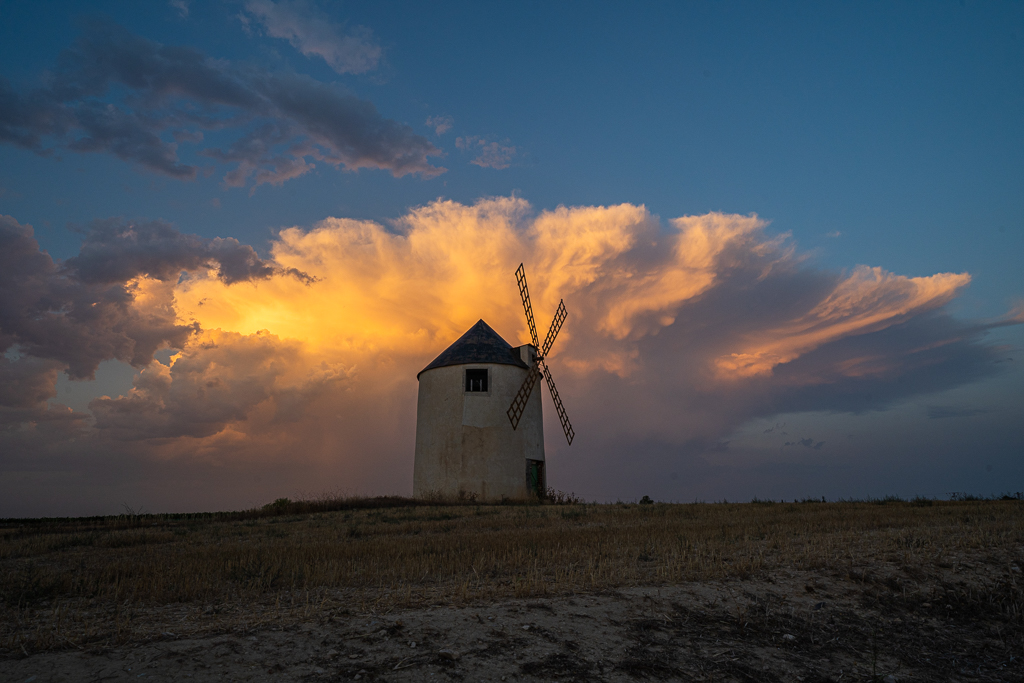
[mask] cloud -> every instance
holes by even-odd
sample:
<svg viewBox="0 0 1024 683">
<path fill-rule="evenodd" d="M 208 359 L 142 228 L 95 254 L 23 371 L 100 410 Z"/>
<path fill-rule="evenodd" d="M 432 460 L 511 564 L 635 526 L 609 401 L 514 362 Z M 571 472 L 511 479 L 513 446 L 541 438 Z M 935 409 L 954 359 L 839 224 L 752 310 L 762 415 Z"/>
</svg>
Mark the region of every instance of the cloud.
<svg viewBox="0 0 1024 683">
<path fill-rule="evenodd" d="M 315 167 L 308 159 L 351 170 L 366 168 L 385 170 L 397 177 L 413 173 L 430 178 L 444 171 L 427 160 L 441 151 L 406 125 L 382 117 L 373 105 L 335 86 L 290 72 L 270 73 L 209 58 L 193 48 L 164 45 L 133 35 L 116 24 L 92 23 L 73 47 L 62 52 L 49 85 L 20 93 L 0 78 L 0 140 L 48 155 L 55 147 L 81 152 L 105 152 L 153 171 L 186 181 L 196 178 L 198 168 L 180 159 L 179 144 L 198 144 L 204 140 L 203 131 L 237 131 L 241 134 L 226 149 L 211 147 L 199 150 L 200 155 L 236 166 L 224 177 L 228 186 L 242 186 L 248 182 L 278 184 L 306 173 Z"/>
<path fill-rule="evenodd" d="M 986 409 L 976 409 L 952 406 L 928 406 L 927 411 L 927 415 L 929 419 L 943 419 L 957 417 L 969 417 L 992 412 Z"/>
<path fill-rule="evenodd" d="M 246 0 L 245 10 L 262 25 L 269 36 L 287 40 L 305 56 L 320 56 L 339 74 L 350 73 L 357 74 L 366 72 L 376 68 L 381 57 L 382 50 L 373 40 L 369 29 L 358 27 L 348 32 L 309 3 L 302 0 L 280 0 L 276 3 L 271 0 Z"/>
<path fill-rule="evenodd" d="M 91 377 L 100 361 L 117 358 L 141 367 L 151 362 L 153 353 L 164 345 L 180 349 L 198 328 L 195 322 L 178 320 L 174 305 L 174 289 L 183 272 L 204 272 L 226 284 L 260 281 L 283 275 L 308 284 L 314 279 L 306 274 L 264 262 L 251 247 L 231 238 L 208 239 L 182 234 L 164 222 L 129 223 L 120 220 L 96 221 L 85 235 L 79 254 L 58 265 L 38 246 L 30 226 L 20 224 L 10 216 L 0 216 L 0 345 L 4 351 L 15 347 L 32 358 L 54 361 L 74 378 Z"/>
<path fill-rule="evenodd" d="M 449 131 L 453 126 L 454 120 L 451 116 L 443 115 L 441 116 L 429 117 L 424 124 L 434 129 L 436 135 L 440 136 Z"/>
<path fill-rule="evenodd" d="M 959 290 L 970 282 L 969 274 L 942 273 L 928 277 L 909 278 L 888 273 L 879 268 L 860 266 L 849 276 L 837 282 L 833 290 L 811 310 L 775 329 L 758 330 L 756 334 L 739 339 L 740 350 L 717 357 L 715 365 L 724 377 L 740 377 L 768 373 L 779 364 L 786 363 L 826 343 L 842 338 L 886 328 L 923 312 L 936 309 L 949 302 Z M 877 365 L 869 359 L 851 359 L 844 369 L 849 374 L 873 372 Z"/>
<path fill-rule="evenodd" d="M 517 148 L 509 144 L 508 140 L 502 143 L 475 136 L 456 137 L 456 145 L 458 149 L 465 151 L 473 151 L 478 153 L 477 157 L 473 159 L 470 163 L 486 168 L 501 169 L 508 168 L 512 160 L 517 154 Z"/>
<path fill-rule="evenodd" d="M 217 434 L 232 424 L 243 422 L 262 404 L 273 400 L 272 418 L 265 406 L 260 417 L 265 421 L 272 419 L 280 421 L 285 414 L 299 409 L 327 384 L 344 379 L 344 372 L 336 368 L 293 376 L 295 366 L 301 364 L 299 344 L 262 331 L 249 335 L 212 330 L 201 333 L 180 353 L 172 357 L 170 366 L 154 361 L 138 372 L 132 391 L 126 396 L 115 398 L 102 397 L 90 402 L 90 409 L 96 417 L 96 428 L 119 440 L 136 440 L 175 437 L 207 437 Z"/>
<path fill-rule="evenodd" d="M 12 241 L 4 250 L 0 329 L 6 347 L 23 355 L 0 370 L 23 384 L 24 405 L 7 397 L 9 419 L 29 420 L 0 439 L 18 463 L 46 457 L 53 467 L 74 467 L 95 454 L 184 468 L 200 463 L 226 471 L 279 472 L 308 487 L 409 492 L 418 371 L 481 317 L 515 345 L 529 338 L 512 272 L 524 261 L 542 334 L 561 298 L 570 312 L 549 361 L 579 440 L 568 453 L 551 434 L 552 457 L 598 495 L 616 485 L 598 473 L 619 471 L 626 452 L 640 471 L 653 473 L 685 461 L 715 473 L 730 453 L 730 433 L 752 418 L 807 411 L 861 412 L 887 409 L 911 396 L 950 389 L 1001 371 L 993 361 L 1002 350 L 982 342 L 989 328 L 1010 322 L 970 323 L 951 318 L 943 308 L 966 284 L 967 275 L 944 274 L 912 279 L 864 266 L 844 274 L 813 268 L 785 235 L 772 235 L 759 217 L 715 213 L 663 221 L 638 205 L 565 207 L 539 212 L 519 198 L 491 198 L 470 205 L 440 200 L 412 209 L 388 225 L 339 217 L 281 231 L 265 260 L 237 242 L 182 235 L 166 224 L 96 223 L 77 256 L 57 265 L 37 249 L 29 229 L 5 218 Z M 90 404 L 92 425 L 74 417 L 34 422 L 28 418 L 54 409 L 52 382 L 62 367 L 83 376 L 102 358 L 128 358 L 137 369 L 134 387 L 122 396 L 99 397 Z M 159 346 L 176 349 L 169 366 L 151 360 Z M 826 441 L 801 438 L 788 444 L 821 451 Z M 87 319 L 96 301 L 104 314 Z"/>
<path fill-rule="evenodd" d="M 168 5 L 176 10 L 181 18 L 188 18 L 190 9 L 191 0 L 169 0 Z"/>
<path fill-rule="evenodd" d="M 31 357 L 12 359 L 0 354 L 0 432 L 13 427 L 26 423 L 57 419 L 74 419 L 69 410 L 49 410 L 48 401 L 56 396 L 54 388 L 60 366 L 56 361 Z"/>
<path fill-rule="evenodd" d="M 65 276 L 47 254 L 39 250 L 30 226 L 22 226 L 6 215 L 0 218 L 0 345 L 5 351 L 15 346 L 30 357 L 56 361 L 67 367 L 72 377 L 91 377 L 102 360 L 112 358 L 147 363 L 153 352 L 163 343 L 182 345 L 192 330 L 190 326 L 176 324 L 172 309 L 154 292 L 147 306 L 133 307 L 131 303 L 139 293 L 136 283 L 82 282 L 76 278 Z"/>
<path fill-rule="evenodd" d="M 798 445 L 808 449 L 819 450 L 824 446 L 824 441 L 815 442 L 813 438 L 803 438 L 793 442 L 786 442 L 782 445 L 785 447 Z"/>
<path fill-rule="evenodd" d="M 307 274 L 293 269 L 281 269 L 260 259 L 252 247 L 240 244 L 236 238 L 205 238 L 181 233 L 164 221 L 126 222 L 120 218 L 101 221 L 94 221 L 84 239 L 79 254 L 65 261 L 62 270 L 73 273 L 82 283 L 125 283 L 141 276 L 161 280 L 176 279 L 182 271 L 194 271 L 201 268 L 215 269 L 219 279 L 227 284 L 266 279 L 274 275 L 290 275 L 307 284 L 316 280 Z"/>
</svg>

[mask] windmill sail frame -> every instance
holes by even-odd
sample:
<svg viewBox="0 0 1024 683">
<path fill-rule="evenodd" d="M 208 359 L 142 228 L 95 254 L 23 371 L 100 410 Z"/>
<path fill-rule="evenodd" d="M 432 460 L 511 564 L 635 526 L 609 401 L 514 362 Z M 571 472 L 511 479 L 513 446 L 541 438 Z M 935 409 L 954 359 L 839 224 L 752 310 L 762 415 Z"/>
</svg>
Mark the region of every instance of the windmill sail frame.
<svg viewBox="0 0 1024 683">
<path fill-rule="evenodd" d="M 517 428 L 535 384 L 540 375 L 544 376 L 547 385 L 567 441 L 571 445 L 575 434 L 559 395 L 550 371 L 544 361 L 554 343 L 555 339 L 567 316 L 564 300 L 560 300 L 542 347 L 539 342 L 525 272 L 525 265 L 521 263 L 515 273 L 526 317 L 534 347 L 538 352 L 528 373 L 507 412 L 513 431 Z"/>
</svg>

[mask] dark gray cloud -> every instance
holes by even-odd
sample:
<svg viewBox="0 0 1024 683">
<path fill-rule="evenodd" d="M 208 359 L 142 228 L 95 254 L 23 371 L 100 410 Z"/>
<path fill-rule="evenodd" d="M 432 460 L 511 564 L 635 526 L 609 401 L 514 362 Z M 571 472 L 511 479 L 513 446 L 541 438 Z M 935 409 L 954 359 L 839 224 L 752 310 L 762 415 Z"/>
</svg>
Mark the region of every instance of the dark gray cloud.
<svg viewBox="0 0 1024 683">
<path fill-rule="evenodd" d="M 61 54 L 51 80 L 45 87 L 19 92 L 0 78 L 0 140 L 45 154 L 58 147 L 81 152 L 106 152 L 168 176 L 186 180 L 195 178 L 200 169 L 179 159 L 178 144 L 201 141 L 203 130 L 239 130 L 243 133 L 226 151 L 215 147 L 199 151 L 207 157 L 238 165 L 225 179 L 229 185 L 240 185 L 253 176 L 255 183 L 279 183 L 308 171 L 307 157 L 347 169 L 374 168 L 390 171 L 396 177 L 416 172 L 428 178 L 445 170 L 430 164 L 427 158 L 441 152 L 425 138 L 414 133 L 409 126 L 384 118 L 372 104 L 331 85 L 291 73 L 268 73 L 252 67 L 239 67 L 212 60 L 193 48 L 163 45 L 132 34 L 115 24 L 92 22 L 81 39 Z"/>
<path fill-rule="evenodd" d="M 56 394 L 54 387 L 61 364 L 57 361 L 26 356 L 12 359 L 0 354 L 0 431 L 12 431 L 25 423 L 52 420 L 74 420 L 86 417 L 66 409 L 50 409 L 48 403 Z"/>
<path fill-rule="evenodd" d="M 149 169 L 180 179 L 190 180 L 195 178 L 197 171 L 195 167 L 179 163 L 176 151 L 176 144 L 163 142 L 159 134 L 160 123 L 156 121 L 146 121 L 134 113 L 118 107 L 95 102 L 86 102 L 75 107 L 75 122 L 83 134 L 67 141 L 67 149 L 78 152 L 109 152 L 126 161 L 134 161 Z"/>
<path fill-rule="evenodd" d="M 983 341 L 992 325 L 959 321 L 943 311 L 927 313 L 884 330 L 837 340 L 776 369 L 776 384 L 771 405 L 781 412 L 824 409 L 858 413 L 886 409 L 911 396 L 941 391 L 991 377 L 1000 371 L 994 362 L 1000 355 L 1000 349 Z M 809 385 L 810 377 L 819 379 L 819 384 Z"/>
<path fill-rule="evenodd" d="M 153 307 L 143 311 L 131 305 L 135 296 L 125 281 L 98 277 L 86 280 L 54 263 L 48 254 L 40 250 L 30 226 L 23 226 L 9 216 L 0 216 L 0 341 L 5 352 L 15 345 L 22 352 L 34 358 L 58 362 L 75 378 L 92 377 L 100 361 L 114 358 L 140 365 L 150 361 L 154 352 L 162 345 L 181 346 L 194 330 L 194 326 L 176 324 L 173 309 Z"/>
<path fill-rule="evenodd" d="M 314 396 L 330 380 L 312 381 L 305 392 L 293 389 L 275 390 L 273 383 L 282 370 L 277 363 L 289 349 L 261 336 L 188 345 L 200 331 L 199 324 L 178 324 L 171 291 L 181 272 L 214 267 L 223 283 L 259 280 L 284 273 L 308 282 L 311 278 L 293 269 L 285 271 L 262 262 L 251 248 L 230 238 L 210 240 L 182 234 L 163 222 L 133 223 L 116 220 L 96 222 L 85 236 L 79 255 L 60 264 L 41 251 L 30 226 L 0 215 L 0 479 L 8 494 L 10 485 L 20 490 L 48 471 L 80 471 L 115 452 L 111 446 L 144 438 L 156 443 L 167 437 L 202 437 L 219 432 L 230 422 L 244 421 L 254 405 L 273 395 L 282 418 L 304 413 L 305 395 Z M 127 397 L 94 400 L 91 414 L 77 412 L 55 402 L 58 377 L 63 370 L 73 379 L 91 379 L 100 363 L 111 358 L 131 363 L 138 371 L 134 388 Z M 177 383 L 171 387 L 169 368 L 153 360 L 155 351 L 165 347 L 190 349 L 174 370 Z M 131 282 L 142 274 L 153 279 L 145 292 Z M 140 454 L 122 450 L 128 460 Z"/>
<path fill-rule="evenodd" d="M 898 489 L 878 489 L 879 454 L 898 464 L 910 458 L 889 434 L 875 434 L 864 453 L 830 439 L 813 439 L 780 422 L 764 435 L 766 451 L 745 456 L 743 446 L 721 444 L 750 419 L 805 413 L 845 413 L 865 416 L 865 425 L 884 429 L 892 424 L 888 418 L 869 414 L 893 410 L 909 399 L 983 381 L 1004 372 L 1005 365 L 995 363 L 1006 351 L 984 339 L 993 326 L 960 321 L 939 310 L 884 330 L 833 341 L 793 361 L 776 367 L 772 375 L 726 384 L 710 382 L 697 359 L 713 354 L 732 328 L 748 329 L 750 315 L 771 319 L 771 308 L 788 315 L 796 300 L 805 300 L 808 274 L 774 273 L 749 289 L 739 288 L 729 297 L 713 296 L 721 316 L 693 303 L 709 316 L 705 321 L 683 310 L 678 322 L 640 345 L 641 358 L 647 359 L 636 375 L 623 379 L 612 375 L 586 382 L 560 372 L 559 390 L 577 433 L 572 447 L 548 438 L 549 482 L 603 500 L 634 499 L 642 495 L 678 501 L 791 497 L 828 494 L 829 498 L 888 494 L 899 490 L 905 495 L 945 491 L 940 484 L 919 482 L 957 479 L 952 466 L 966 450 L 952 444 L 913 450 L 918 473 L 903 472 Z M 999 420 L 1003 442 L 984 446 L 996 453 L 1014 453 L 1011 412 Z M 790 463 L 765 460 L 767 450 L 787 443 L 786 457 L 816 459 L 812 462 Z M 921 424 L 899 423 L 910 442 L 922 440 Z M 545 427 L 559 434 L 556 420 Z M 770 280 L 790 280 L 787 287 Z M 786 468 L 806 468 L 802 474 Z M 615 419 L 605 417 L 614 408 Z"/>
<path fill-rule="evenodd" d="M 270 0 L 246 0 L 245 9 L 248 13 L 239 15 L 248 30 L 251 19 L 262 26 L 268 35 L 288 40 L 294 47 L 306 56 L 316 55 L 322 58 L 338 73 L 363 73 L 376 67 L 383 51 L 375 42 L 369 30 L 359 26 L 349 31 L 342 25 L 337 24 L 314 6 L 302 0 L 281 0 L 275 3 Z"/>
<path fill-rule="evenodd" d="M 676 443 L 682 453 L 712 453 L 732 432 L 750 419 L 805 412 L 842 412 L 861 414 L 887 410 L 914 396 L 947 390 L 996 376 L 1004 366 L 995 363 L 1006 351 L 984 341 L 989 330 L 1005 323 L 980 324 L 958 320 L 941 310 L 927 312 L 884 329 L 836 339 L 778 366 L 770 374 L 723 382 L 708 373 L 706 359 L 718 356 L 731 339 L 748 337 L 816 306 L 839 281 L 839 274 L 809 269 L 777 269 L 766 276 L 756 260 L 733 259 L 732 270 L 711 291 L 678 309 L 675 323 L 637 344 L 641 363 L 630 377 L 592 377 L 581 385 L 578 378 L 559 379 L 559 388 L 582 443 L 602 444 L 655 433 L 664 445 Z M 806 434 L 795 434 L 780 423 L 767 432 L 788 436 L 791 445 L 800 445 Z M 583 353 L 572 347 L 591 342 L 575 335 L 564 341 L 567 353 Z M 588 418 L 603 415 L 614 403 L 618 419 Z M 813 450 L 818 439 L 806 445 Z"/>
<path fill-rule="evenodd" d="M 136 306 L 137 293 L 131 281 L 139 276 L 176 281 L 182 272 L 214 267 L 225 284 L 266 279 L 276 275 L 288 275 L 310 284 L 314 279 L 298 270 L 277 268 L 260 259 L 254 250 L 232 238 L 208 239 L 182 233 L 162 221 L 132 223 L 116 219 L 95 222 L 85 237 L 80 253 L 59 265 L 40 249 L 30 226 L 22 225 L 9 216 L 0 216 L 0 353 L 16 347 L 22 354 L 48 364 L 21 359 L 4 371 L 9 373 L 47 374 L 51 387 L 57 368 L 66 369 L 71 378 L 91 378 L 100 362 L 116 358 L 140 367 L 150 363 L 156 350 L 164 346 L 181 348 L 199 326 L 177 324 L 170 291 L 163 294 L 164 300 Z"/>
<path fill-rule="evenodd" d="M 811 438 L 803 438 L 793 442 L 785 442 L 782 446 L 800 446 L 816 450 L 820 450 L 824 445 L 824 441 L 815 442 L 815 440 Z"/>
<path fill-rule="evenodd" d="M 276 274 L 288 274 L 310 284 L 312 277 L 294 269 L 283 271 L 262 260 L 251 246 L 243 245 L 234 238 L 219 238 L 209 239 L 182 233 L 164 221 L 126 222 L 119 218 L 93 222 L 83 242 L 79 254 L 66 260 L 63 265 L 63 272 L 74 274 L 81 282 L 92 284 L 124 283 L 141 275 L 163 280 L 176 279 L 183 270 L 189 271 L 204 267 L 217 267 L 221 280 L 228 284 L 269 278 Z"/>
<path fill-rule="evenodd" d="M 927 411 L 927 415 L 929 419 L 941 419 L 957 417 L 969 417 L 992 412 L 986 409 L 980 409 L 951 406 L 928 406 Z"/>
</svg>

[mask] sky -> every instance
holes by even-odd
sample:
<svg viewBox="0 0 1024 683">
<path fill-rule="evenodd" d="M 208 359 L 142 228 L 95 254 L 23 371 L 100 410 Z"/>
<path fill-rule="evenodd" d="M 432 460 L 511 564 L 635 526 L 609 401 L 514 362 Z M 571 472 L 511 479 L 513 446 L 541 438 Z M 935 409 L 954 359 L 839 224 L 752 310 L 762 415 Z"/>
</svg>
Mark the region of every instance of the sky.
<svg viewBox="0 0 1024 683">
<path fill-rule="evenodd" d="M 651 498 L 668 501 L 991 495 L 1024 491 L 1024 275 L 1024 4 L 1009 2 L 754 3 L 423 3 L 274 0 L 131 2 L 0 2 L 0 517 L 224 510 L 258 506 L 283 496 L 411 494 L 417 372 L 481 317 L 514 346 L 530 340 L 513 272 L 523 262 L 542 335 L 561 299 L 570 313 L 548 360 L 577 438 L 567 446 L 548 396 L 544 398 L 548 485 L 597 502 Z"/>
</svg>

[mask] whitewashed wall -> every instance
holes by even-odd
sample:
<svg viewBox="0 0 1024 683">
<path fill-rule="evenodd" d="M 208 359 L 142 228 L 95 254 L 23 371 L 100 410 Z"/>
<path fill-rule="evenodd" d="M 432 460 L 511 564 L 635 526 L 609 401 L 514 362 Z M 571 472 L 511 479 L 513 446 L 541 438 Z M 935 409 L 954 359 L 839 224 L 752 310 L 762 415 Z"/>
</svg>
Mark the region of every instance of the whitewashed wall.
<svg viewBox="0 0 1024 683">
<path fill-rule="evenodd" d="M 414 471 L 414 497 L 457 498 L 461 492 L 475 494 L 480 501 L 495 501 L 526 498 L 526 459 L 544 460 L 543 427 L 541 397 L 543 378 L 538 379 L 517 429 L 513 431 L 506 412 L 529 371 L 512 365 L 488 364 L 469 364 L 442 367 L 424 371 L 419 378 L 416 444 Z M 489 392 L 465 392 L 465 369 L 489 369 Z M 531 365 L 534 351 L 532 346 L 518 347 L 524 361 Z"/>
</svg>

